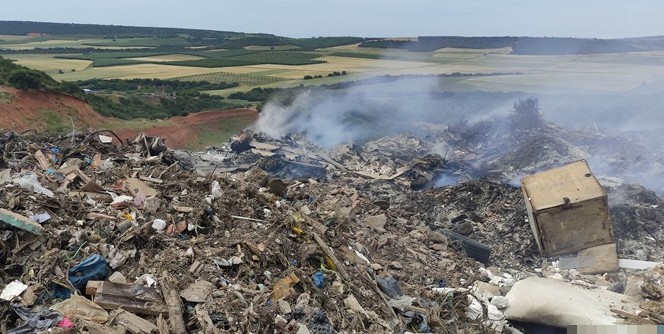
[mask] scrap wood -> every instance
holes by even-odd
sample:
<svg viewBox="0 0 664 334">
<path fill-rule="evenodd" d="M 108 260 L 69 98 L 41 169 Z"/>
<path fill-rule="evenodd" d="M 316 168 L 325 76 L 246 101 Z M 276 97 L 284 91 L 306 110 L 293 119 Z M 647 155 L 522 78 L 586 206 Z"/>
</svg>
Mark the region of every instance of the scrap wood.
<svg viewBox="0 0 664 334">
<path fill-rule="evenodd" d="M 40 166 L 43 170 L 48 170 L 51 166 L 51 164 L 50 163 L 41 150 L 37 150 L 34 155 L 38 162 Z"/>
<path fill-rule="evenodd" d="M 163 180 L 156 178 L 149 177 L 145 176 L 140 176 L 139 179 L 145 181 L 161 184 L 163 183 Z"/>
<path fill-rule="evenodd" d="M 191 213 L 195 211 L 195 210 L 193 207 L 183 206 L 172 204 L 172 208 L 179 212 L 186 213 Z"/>
<path fill-rule="evenodd" d="M 216 328 L 207 310 L 204 309 L 202 304 L 195 305 L 195 311 L 196 317 L 201 327 L 202 331 L 206 334 L 220 334 L 222 333 L 220 329 Z"/>
<path fill-rule="evenodd" d="M 132 334 L 147 334 L 154 333 L 158 330 L 157 326 L 150 322 L 134 314 L 123 309 L 118 309 L 110 315 L 114 323 L 124 327 Z"/>
<path fill-rule="evenodd" d="M 337 168 L 343 171 L 345 171 L 348 169 L 347 168 L 330 158 L 327 154 L 322 152 L 317 152 L 319 153 L 316 153 L 321 159 L 331 164 Z"/>
<path fill-rule="evenodd" d="M 333 263 L 337 270 L 341 276 L 346 282 L 350 282 L 350 278 L 346 272 L 342 264 L 336 257 L 331 249 L 320 237 L 316 232 L 311 232 L 314 238 L 322 250 L 325 254 Z"/>
<path fill-rule="evenodd" d="M 166 302 L 168 310 L 170 327 L 175 333 L 187 333 L 182 311 L 182 306 L 178 291 L 174 280 L 168 273 L 168 271 L 163 271 L 161 283 L 162 293 Z"/>
<path fill-rule="evenodd" d="M 169 171 L 174 167 L 178 165 L 179 165 L 179 161 L 176 161 L 176 162 L 170 165 L 161 172 L 157 178 L 161 180 L 164 174 Z"/>
<path fill-rule="evenodd" d="M 159 333 L 160 334 L 170 334 L 168 323 L 163 317 L 164 316 L 160 315 L 157 318 L 157 325 Z"/>
<path fill-rule="evenodd" d="M 388 301 L 388 298 L 383 292 L 378 285 L 376 278 L 374 274 L 370 274 L 366 271 L 364 267 L 360 267 L 362 271 L 366 274 L 365 278 L 372 281 L 372 285 L 374 289 L 383 302 L 384 308 L 387 310 L 391 317 L 391 323 L 392 327 L 398 326 L 394 332 L 400 332 L 404 325 L 400 317 L 398 317 Z"/>
<path fill-rule="evenodd" d="M 130 228 L 126 231 L 118 238 L 120 244 L 121 243 L 126 242 L 130 240 L 135 236 L 142 232 L 150 229 L 152 225 L 152 221 L 149 221 L 137 228 L 133 227 Z"/>
<path fill-rule="evenodd" d="M 112 327 L 105 325 L 99 324 L 92 321 L 86 320 L 81 320 L 82 327 L 87 329 L 89 334 L 125 334 L 126 330 L 123 328 L 118 328 Z"/>
<path fill-rule="evenodd" d="M 232 218 L 236 219 L 252 221 L 259 222 L 266 222 L 268 221 L 264 220 L 252 218 L 240 216 L 231 215 Z"/>
</svg>

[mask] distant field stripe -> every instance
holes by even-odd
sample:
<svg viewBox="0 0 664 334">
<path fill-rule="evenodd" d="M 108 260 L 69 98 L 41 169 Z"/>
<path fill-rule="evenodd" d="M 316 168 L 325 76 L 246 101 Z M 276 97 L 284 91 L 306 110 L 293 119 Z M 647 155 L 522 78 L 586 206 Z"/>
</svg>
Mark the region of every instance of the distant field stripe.
<svg viewBox="0 0 664 334">
<path fill-rule="evenodd" d="M 222 82 L 231 83 L 235 82 L 242 86 L 253 86 L 269 84 L 285 80 L 284 79 L 270 76 L 239 73 L 219 72 L 205 74 L 193 75 L 172 78 L 175 80 L 190 81 L 206 81 L 212 83 L 218 83 Z"/>
</svg>

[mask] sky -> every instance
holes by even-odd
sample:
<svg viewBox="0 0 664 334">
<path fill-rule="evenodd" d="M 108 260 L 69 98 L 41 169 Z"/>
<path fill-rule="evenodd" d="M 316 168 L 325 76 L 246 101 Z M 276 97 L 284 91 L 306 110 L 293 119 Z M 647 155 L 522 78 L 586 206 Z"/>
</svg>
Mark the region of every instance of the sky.
<svg viewBox="0 0 664 334">
<path fill-rule="evenodd" d="M 614 38 L 664 35 L 664 1 L 660 0 L 410 0 L 331 0 L 327 1 L 281 0 L 275 1 L 259 0 L 122 0 L 105 1 L 95 0 L 42 0 L 20 1 L 5 0 L 0 13 L 0 20 L 12 20 L 170 27 L 204 29 L 273 34 L 290 37 L 336 36 L 379 37 L 408 37 L 442 35 L 465 36 L 510 36 Z"/>
</svg>

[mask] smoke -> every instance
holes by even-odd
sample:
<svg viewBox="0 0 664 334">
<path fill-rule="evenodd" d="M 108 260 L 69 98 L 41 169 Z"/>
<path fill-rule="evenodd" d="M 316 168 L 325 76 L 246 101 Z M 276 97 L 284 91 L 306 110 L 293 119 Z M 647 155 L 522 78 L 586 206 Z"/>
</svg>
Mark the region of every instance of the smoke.
<svg viewBox="0 0 664 334">
<path fill-rule="evenodd" d="M 535 94 L 520 92 L 454 91 L 453 81 L 437 76 L 414 76 L 394 77 L 387 76 L 334 88 L 305 88 L 287 105 L 275 102 L 267 102 L 254 128 L 274 138 L 280 138 L 291 132 L 300 132 L 320 146 L 330 148 L 340 144 L 361 144 L 385 136 L 404 133 L 429 140 L 433 145 L 433 152 L 443 156 L 449 153 L 448 159 L 474 159 L 453 154 L 458 143 L 438 137 L 454 124 L 464 124 L 463 131 L 457 134 L 465 144 L 472 143 L 471 152 L 477 160 L 487 156 L 513 155 L 513 161 L 501 162 L 513 165 L 511 184 L 518 185 L 521 176 L 576 160 L 585 158 L 596 175 L 619 177 L 627 181 L 641 184 L 660 193 L 664 193 L 664 138 L 664 98 L 664 84 L 654 83 L 637 90 L 620 93 L 557 93 L 547 93 L 540 90 Z M 573 137 L 564 131 L 552 133 L 560 137 L 550 142 L 543 138 L 530 150 L 519 147 L 530 143 L 514 141 L 514 129 L 510 126 L 506 116 L 513 106 L 514 102 L 527 97 L 539 98 L 543 118 L 566 129 L 575 129 Z M 456 181 L 449 175 L 437 181 L 439 185 L 446 185 Z M 541 163 L 548 155 L 553 158 Z M 581 149 L 571 151 L 572 145 Z M 584 135 L 579 135 L 579 130 L 585 130 Z M 529 162 L 533 168 L 524 168 Z M 459 148 L 468 151 L 469 147 Z"/>
<path fill-rule="evenodd" d="M 291 132 L 299 132 L 305 134 L 316 144 L 328 148 L 341 144 L 362 143 L 385 136 L 401 133 L 405 133 L 422 138 L 444 129 L 446 125 L 463 120 L 475 122 L 506 112 L 513 102 L 515 93 L 456 93 L 444 92 L 445 87 L 441 86 L 437 76 L 417 76 L 404 79 L 385 77 L 378 80 L 374 79 L 368 84 L 333 90 L 321 88 L 313 88 L 305 91 L 296 96 L 292 103 L 286 106 L 276 102 L 267 102 L 254 128 L 274 138 L 280 138 Z"/>
</svg>

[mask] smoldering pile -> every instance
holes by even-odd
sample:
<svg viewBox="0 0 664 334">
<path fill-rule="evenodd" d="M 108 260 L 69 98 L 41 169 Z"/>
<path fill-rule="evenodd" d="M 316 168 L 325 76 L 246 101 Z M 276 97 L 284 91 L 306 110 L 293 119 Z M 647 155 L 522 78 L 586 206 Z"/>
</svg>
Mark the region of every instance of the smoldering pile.
<svg viewBox="0 0 664 334">
<path fill-rule="evenodd" d="M 535 298 L 523 293 L 531 283 L 572 292 L 580 288 L 601 296 L 622 299 L 619 313 L 606 310 L 599 322 L 661 323 L 661 291 L 655 283 L 663 276 L 661 266 L 645 271 L 623 270 L 605 275 L 584 275 L 572 269 L 566 270 L 540 256 L 527 220 L 523 196 L 512 181 L 520 176 L 602 153 L 597 143 L 629 143 L 626 139 L 563 129 L 544 121 L 514 129 L 511 119 L 473 123 L 461 122 L 428 127 L 416 135 L 403 133 L 323 146 L 298 131 L 272 136 L 246 131 L 229 144 L 202 152 L 168 151 L 157 138 L 142 137 L 133 144 L 114 142 L 93 132 L 65 138 L 17 136 L 6 131 L 3 144 L 1 208 L 11 213 L 2 217 L 23 217 L 3 227 L 4 255 L 3 289 L 13 303 L 3 303 L 4 327 L 28 330 L 71 326 L 65 319 L 90 332 L 136 331 L 302 333 L 364 332 L 519 332 L 511 320 L 537 322 L 515 307 Z M 608 175 L 602 181 L 608 191 L 620 258 L 659 262 L 664 260 L 659 247 L 664 231 L 658 221 L 664 213 L 661 199 L 654 192 Z M 617 171 L 630 168 L 624 160 L 604 160 Z M 35 324 L 28 319 L 46 314 L 55 318 L 52 322 Z M 137 298 L 136 288 L 147 293 Z"/>
</svg>

